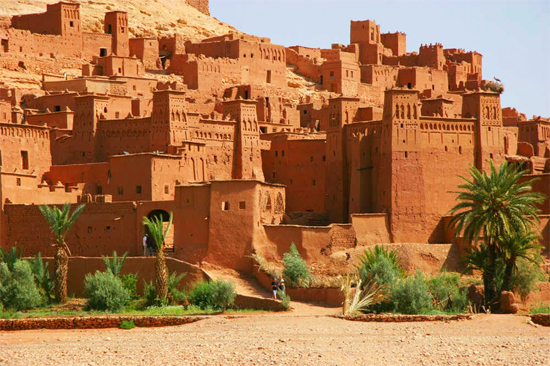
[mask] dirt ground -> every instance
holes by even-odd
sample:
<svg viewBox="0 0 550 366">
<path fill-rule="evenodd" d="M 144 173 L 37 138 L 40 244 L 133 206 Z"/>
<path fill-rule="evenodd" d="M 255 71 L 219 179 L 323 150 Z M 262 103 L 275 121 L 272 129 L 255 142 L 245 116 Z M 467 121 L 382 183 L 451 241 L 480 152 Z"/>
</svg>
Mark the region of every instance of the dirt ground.
<svg viewBox="0 0 550 366">
<path fill-rule="evenodd" d="M 176 327 L 93 330 L 40 330 L 13 332 L 0 332 L 0 365 L 300 365 L 550 365 L 550 328 L 528 324 L 528 317 L 509 315 L 476 315 L 471 321 L 418 323 L 371 323 L 353 322 L 325 316 L 336 309 L 326 309 L 319 313 L 299 304 L 294 312 L 282 314 L 273 313 L 242 316 L 216 316 L 191 324 Z"/>
</svg>

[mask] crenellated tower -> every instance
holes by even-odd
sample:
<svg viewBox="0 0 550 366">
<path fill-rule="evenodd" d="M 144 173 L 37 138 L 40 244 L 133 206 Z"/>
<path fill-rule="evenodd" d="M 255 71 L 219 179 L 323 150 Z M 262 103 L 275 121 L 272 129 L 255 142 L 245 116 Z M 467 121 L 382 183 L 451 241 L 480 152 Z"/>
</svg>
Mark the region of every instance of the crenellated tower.
<svg viewBox="0 0 550 366">
<path fill-rule="evenodd" d="M 153 109 L 151 117 L 151 149 L 154 151 L 168 151 L 168 146 L 173 145 L 181 145 L 181 142 L 190 139 L 188 128 L 188 119 L 186 111 L 187 104 L 184 91 L 168 90 L 162 90 L 153 92 Z"/>
<path fill-rule="evenodd" d="M 127 12 L 121 11 L 113 11 L 105 14 L 104 29 L 105 33 L 112 35 L 112 53 L 117 56 L 124 57 L 130 57 L 128 29 L 128 16 Z"/>
</svg>

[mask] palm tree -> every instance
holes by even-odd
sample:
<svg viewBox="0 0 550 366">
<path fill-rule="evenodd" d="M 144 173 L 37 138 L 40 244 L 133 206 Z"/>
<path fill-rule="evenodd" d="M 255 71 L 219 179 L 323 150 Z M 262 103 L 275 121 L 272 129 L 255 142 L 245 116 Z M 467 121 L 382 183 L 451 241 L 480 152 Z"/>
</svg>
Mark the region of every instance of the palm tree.
<svg viewBox="0 0 550 366">
<path fill-rule="evenodd" d="M 71 254 L 70 250 L 65 241 L 66 234 L 75 223 L 78 217 L 84 209 L 85 205 L 81 203 L 73 212 L 69 217 L 71 204 L 65 204 L 61 210 L 57 207 L 50 207 L 46 205 L 39 206 L 40 211 L 48 222 L 56 241 L 53 245 L 56 249 L 55 257 L 54 280 L 54 288 L 55 300 L 59 303 L 66 303 L 67 298 L 68 258 Z"/>
<path fill-rule="evenodd" d="M 150 219 L 146 217 L 143 217 L 143 222 L 156 246 L 155 277 L 155 288 L 158 300 L 166 300 L 168 293 L 168 273 L 164 251 L 165 239 L 172 224 L 173 216 L 172 211 L 169 216 L 169 220 L 166 229 L 164 229 L 162 217 L 158 216 L 154 216 Z"/>
<path fill-rule="evenodd" d="M 478 170 L 475 166 L 470 166 L 471 181 L 461 176 L 465 183 L 458 186 L 463 191 L 455 191 L 449 192 L 458 194 L 456 200 L 461 201 L 448 212 L 452 215 L 449 225 L 455 227 L 455 236 L 463 232 L 465 241 L 474 244 L 481 240 L 485 242 L 487 253 L 487 261 L 484 270 L 485 301 L 487 308 L 493 308 L 498 297 L 495 279 L 497 257 L 500 249 L 499 243 L 501 239 L 515 232 L 528 232 L 533 224 L 538 221 L 538 215 L 539 210 L 536 205 L 544 202 L 545 196 L 539 193 L 530 192 L 532 180 L 518 184 L 519 179 L 528 172 L 506 162 L 502 163 L 498 170 L 490 160 L 489 173 Z"/>
<path fill-rule="evenodd" d="M 501 287 L 501 291 L 511 291 L 511 283 L 513 272 L 517 269 L 516 262 L 518 258 L 523 258 L 533 263 L 539 263 L 541 259 L 540 256 L 540 244 L 538 243 L 539 235 L 531 231 L 527 232 L 518 231 L 503 238 L 500 243 L 504 256 L 505 268 L 503 282 Z"/>
</svg>

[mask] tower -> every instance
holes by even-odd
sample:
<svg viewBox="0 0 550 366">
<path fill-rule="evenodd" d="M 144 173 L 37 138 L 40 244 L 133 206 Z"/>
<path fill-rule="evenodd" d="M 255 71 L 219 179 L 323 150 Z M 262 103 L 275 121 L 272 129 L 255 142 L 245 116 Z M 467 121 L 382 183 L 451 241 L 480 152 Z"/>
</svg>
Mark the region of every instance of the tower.
<svg viewBox="0 0 550 366">
<path fill-rule="evenodd" d="M 344 143 L 344 135 L 343 131 L 344 125 L 352 123 L 356 119 L 356 115 L 359 107 L 360 98 L 341 97 L 329 99 L 329 125 L 327 131 L 327 142 L 326 146 L 327 166 L 325 200 L 325 209 L 331 222 L 347 222 L 349 214 L 349 184 L 346 154 Z"/>
<path fill-rule="evenodd" d="M 190 139 L 188 128 L 188 122 L 186 108 L 185 91 L 163 90 L 161 91 L 155 91 L 153 95 L 153 109 L 151 117 L 152 134 L 151 135 L 151 150 L 167 151 L 169 145 L 180 145 L 182 141 Z"/>
<path fill-rule="evenodd" d="M 129 48 L 128 23 L 128 17 L 127 12 L 121 11 L 113 11 L 105 14 L 104 29 L 105 33 L 112 35 L 112 53 L 117 56 L 125 57 L 129 57 L 130 53 Z"/>
<path fill-rule="evenodd" d="M 90 94 L 91 95 L 79 96 L 75 97 L 75 115 L 73 127 L 73 149 L 74 159 L 71 159 L 76 163 L 88 163 L 97 161 L 98 152 L 96 148 L 96 137 L 99 120 L 104 118 L 108 112 L 109 97 Z"/>
<path fill-rule="evenodd" d="M 405 242 L 409 240 L 419 240 L 423 236 L 425 209 L 425 195 L 424 176 L 421 153 L 421 139 L 419 122 L 420 112 L 419 94 L 418 90 L 402 89 L 392 89 L 385 92 L 384 114 L 383 118 L 380 169 L 381 181 L 378 194 L 379 204 L 389 215 L 390 221 L 390 230 L 393 242 Z M 417 230 L 419 236 L 414 236 Z"/>
<path fill-rule="evenodd" d="M 224 120 L 228 116 L 232 120 L 237 122 L 235 133 L 234 164 L 233 179 L 254 179 L 264 181 L 259 141 L 259 130 L 257 118 L 257 102 L 249 100 L 234 100 L 223 102 Z"/>
<path fill-rule="evenodd" d="M 463 95 L 463 108 L 462 113 L 463 117 L 468 118 L 472 117 L 476 119 L 475 128 L 475 166 L 479 169 L 487 170 L 489 167 L 489 160 L 493 160 L 496 166 L 505 161 L 504 142 L 504 135 L 500 99 L 499 94 L 493 92 L 483 91 L 476 92 Z"/>
<path fill-rule="evenodd" d="M 381 42 L 380 27 L 374 21 L 368 20 L 363 21 L 351 21 L 350 34 L 350 44 L 359 44 L 359 60 L 361 64 L 381 64 L 384 50 L 384 46 Z"/>
</svg>

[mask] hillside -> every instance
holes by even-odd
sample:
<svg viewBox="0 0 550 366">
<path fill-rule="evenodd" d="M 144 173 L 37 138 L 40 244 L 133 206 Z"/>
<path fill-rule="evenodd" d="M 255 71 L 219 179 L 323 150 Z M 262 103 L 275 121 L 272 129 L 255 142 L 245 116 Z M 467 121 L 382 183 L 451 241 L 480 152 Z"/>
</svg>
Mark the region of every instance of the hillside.
<svg viewBox="0 0 550 366">
<path fill-rule="evenodd" d="M 196 40 L 232 32 L 239 32 L 235 28 L 216 19 L 205 15 L 189 5 L 183 0 L 112 0 L 108 1 L 88 0 L 79 0 L 84 31 L 91 32 L 103 32 L 103 20 L 105 12 L 116 10 L 128 11 L 130 36 L 159 36 L 178 33 L 192 40 Z M 17 14 L 39 13 L 46 11 L 46 5 L 55 3 L 60 0 L 0 0 L 0 16 L 5 18 Z"/>
</svg>

